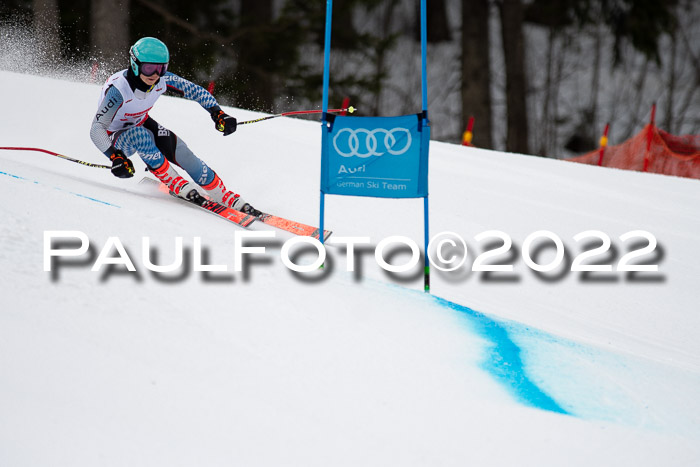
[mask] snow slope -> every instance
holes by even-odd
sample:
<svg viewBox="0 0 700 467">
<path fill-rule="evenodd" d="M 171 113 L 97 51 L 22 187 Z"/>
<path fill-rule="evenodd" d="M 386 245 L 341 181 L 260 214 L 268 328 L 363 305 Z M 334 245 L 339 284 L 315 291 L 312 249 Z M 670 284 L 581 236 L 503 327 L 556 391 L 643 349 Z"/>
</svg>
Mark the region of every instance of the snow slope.
<svg viewBox="0 0 700 467">
<path fill-rule="evenodd" d="M 233 271 L 236 226 L 172 199 L 135 179 L 117 180 L 107 170 L 86 167 L 37 152 L 0 151 L 0 370 L 0 465 L 320 465 L 697 465 L 700 461 L 700 351 L 699 334 L 700 184 L 695 180 L 619 171 L 432 142 L 431 147 L 431 233 L 456 232 L 466 240 L 470 255 L 464 267 L 451 273 L 432 270 L 432 297 L 422 293 L 422 271 L 392 277 L 377 266 L 370 249 L 359 256 L 356 272 L 347 272 L 344 249 L 331 246 L 326 270 L 295 276 L 280 261 L 281 244 L 292 237 L 278 231 L 242 273 Z M 177 133 L 233 187 L 257 207 L 317 225 L 320 134 L 318 123 L 282 118 L 244 126 L 226 139 L 215 132 L 207 114 L 194 103 L 164 96 L 150 115 Z M 44 148 L 94 163 L 106 163 L 87 136 L 100 86 L 0 71 L 0 145 Z M 569 263 L 583 248 L 572 238 L 581 231 L 598 230 L 612 238 L 613 254 L 599 257 L 614 265 L 631 247 L 618 237 L 628 231 L 646 230 L 658 239 L 656 251 L 640 259 L 660 265 L 658 273 L 595 273 L 587 276 L 562 269 L 537 275 L 520 256 L 527 235 L 546 229 L 563 239 Z M 369 236 L 373 246 L 390 235 L 406 235 L 422 245 L 422 201 L 326 197 L 326 225 L 336 237 Z M 84 231 L 92 247 L 84 257 L 62 260 L 52 272 L 43 272 L 44 231 Z M 476 241 L 478 233 L 498 229 L 513 238 L 513 249 L 497 259 L 515 265 L 512 273 L 471 273 L 472 262 L 489 241 Z M 90 271 L 108 238 L 117 236 L 138 269 L 133 274 L 120 267 Z M 177 236 L 184 240 L 186 265 L 171 274 L 148 272 L 142 260 L 142 238 L 148 237 L 160 265 L 174 261 Z M 196 237 L 202 242 L 205 264 L 226 266 L 227 272 L 193 273 L 192 260 Z M 238 119 L 256 118 L 257 114 L 229 108 Z M 546 247 L 536 259 L 545 265 L 554 254 Z M 405 262 L 409 256 L 399 250 L 392 261 Z M 262 224 L 252 231 L 273 231 Z"/>
</svg>

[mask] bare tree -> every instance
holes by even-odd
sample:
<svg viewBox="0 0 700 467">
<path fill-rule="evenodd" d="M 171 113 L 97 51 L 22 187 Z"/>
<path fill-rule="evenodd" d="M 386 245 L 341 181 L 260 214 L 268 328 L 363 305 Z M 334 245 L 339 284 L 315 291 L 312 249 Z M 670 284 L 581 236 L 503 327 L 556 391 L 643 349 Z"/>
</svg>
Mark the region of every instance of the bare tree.
<svg viewBox="0 0 700 467">
<path fill-rule="evenodd" d="M 249 84 L 246 92 L 239 93 L 236 104 L 246 108 L 273 111 L 275 91 L 274 73 L 266 65 L 267 61 L 263 57 L 269 57 L 271 53 L 265 48 L 269 46 L 264 39 L 265 31 L 270 29 L 273 18 L 273 0 L 256 0 L 254 1 L 242 1 L 241 6 L 241 28 L 248 29 L 249 33 L 240 38 L 238 50 L 239 68 L 237 72 L 238 79 Z"/>
<path fill-rule="evenodd" d="M 462 81 L 461 88 L 462 110 L 462 129 L 466 128 L 470 116 L 474 116 L 474 138 L 473 143 L 477 146 L 485 148 L 493 148 L 492 129 L 491 95 L 490 90 L 491 77 L 490 68 L 489 17 L 490 9 L 489 0 L 462 0 Z"/>
<path fill-rule="evenodd" d="M 370 110 L 371 115 L 379 115 L 381 99 L 384 88 L 384 81 L 386 77 L 388 68 L 387 57 L 393 45 L 392 23 L 399 0 L 386 0 L 384 9 L 378 14 L 381 22 L 381 27 L 378 33 L 378 37 L 371 53 L 371 61 L 374 66 L 374 71 L 370 77 L 372 84 L 372 88 L 375 92 L 375 96 L 372 100 Z"/>
<path fill-rule="evenodd" d="M 434 43 L 451 41 L 451 37 L 446 8 L 445 0 L 426 0 L 426 6 L 427 38 L 428 42 Z M 418 29 L 420 32 L 420 25 Z"/>
<path fill-rule="evenodd" d="M 507 129 L 506 150 L 525 154 L 529 154 L 526 96 L 527 84 L 525 70 L 525 50 L 523 30 L 523 8 L 521 0 L 503 0 L 499 3 L 500 9 L 502 38 L 506 77 Z"/>
<path fill-rule="evenodd" d="M 666 110 L 664 121 L 666 130 L 672 133 L 674 132 L 674 104 L 677 81 L 676 62 L 678 53 L 677 32 L 674 31 L 671 35 L 671 48 L 670 53 L 669 74 L 668 78 Z"/>
<path fill-rule="evenodd" d="M 700 132 L 700 91 L 700 60 L 695 49 L 697 49 L 697 39 L 700 35 L 697 29 L 693 29 L 693 36 L 688 29 L 697 23 L 700 12 L 700 8 L 693 9 L 694 17 L 684 18 L 687 22 L 681 22 L 678 32 L 683 45 L 682 52 L 683 60 L 679 60 L 683 68 L 682 72 L 683 76 L 680 80 L 687 84 L 684 93 L 678 97 L 679 106 L 675 110 L 675 117 L 674 132 L 694 134 Z"/>
<path fill-rule="evenodd" d="M 676 134 L 684 133 L 695 134 L 700 127 L 700 93 L 700 61 L 697 56 L 699 31 L 694 26 L 700 17 L 700 8 L 690 9 L 690 2 L 682 2 L 687 4 L 679 4 L 677 8 L 679 21 L 670 36 L 670 42 L 666 51 L 668 75 L 666 82 L 666 104 L 665 115 L 662 122 L 666 131 Z"/>
<path fill-rule="evenodd" d="M 90 33 L 91 46 L 98 59 L 108 68 L 121 63 L 125 63 L 130 43 L 129 36 L 130 0 L 91 0 Z"/>
</svg>

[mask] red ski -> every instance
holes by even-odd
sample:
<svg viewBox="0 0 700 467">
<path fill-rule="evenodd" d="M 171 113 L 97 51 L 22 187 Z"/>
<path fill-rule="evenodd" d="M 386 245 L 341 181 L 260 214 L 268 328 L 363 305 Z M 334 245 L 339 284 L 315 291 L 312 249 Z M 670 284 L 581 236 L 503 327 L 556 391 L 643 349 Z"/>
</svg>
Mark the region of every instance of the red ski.
<svg viewBox="0 0 700 467">
<path fill-rule="evenodd" d="M 268 213 L 264 213 L 258 217 L 261 222 L 297 235 L 304 236 L 309 236 L 320 240 L 320 228 L 311 226 L 298 222 L 279 217 Z M 324 242 L 333 232 L 324 229 L 323 236 Z"/>
<path fill-rule="evenodd" d="M 258 216 L 241 212 L 204 198 L 200 196 L 190 199 L 176 195 L 170 192 L 172 196 L 181 200 L 202 208 L 225 219 L 243 227 L 247 227 L 256 220 L 279 229 L 301 236 L 309 236 L 320 240 L 320 229 L 315 227 L 267 213 L 262 213 Z M 333 232 L 325 229 L 323 235 L 323 241 L 327 240 Z M 145 178 L 140 182 L 145 183 L 155 183 L 149 178 Z M 163 185 L 158 183 L 160 191 L 165 191 L 168 189 Z"/>
<path fill-rule="evenodd" d="M 201 205 L 194 202 L 191 203 L 199 206 L 206 210 L 240 226 L 247 227 L 257 219 L 256 217 L 230 208 L 210 200 L 205 200 Z"/>
<path fill-rule="evenodd" d="M 255 216 L 241 212 L 202 197 L 198 196 L 194 199 L 182 197 L 170 192 L 172 196 L 183 201 L 202 208 L 224 219 L 243 227 L 247 227 L 257 219 Z"/>
</svg>

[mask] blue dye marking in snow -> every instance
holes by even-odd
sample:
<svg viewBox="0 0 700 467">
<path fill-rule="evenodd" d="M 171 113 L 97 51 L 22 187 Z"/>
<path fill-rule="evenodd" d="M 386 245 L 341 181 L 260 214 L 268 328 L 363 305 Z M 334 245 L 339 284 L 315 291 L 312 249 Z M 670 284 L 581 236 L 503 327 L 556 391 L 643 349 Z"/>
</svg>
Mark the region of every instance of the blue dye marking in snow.
<svg viewBox="0 0 700 467">
<path fill-rule="evenodd" d="M 54 186 L 54 189 L 72 194 L 72 195 L 87 199 L 92 201 L 110 206 L 116 207 L 120 207 L 120 206 L 91 197 L 77 193 L 68 191 Z M 35 184 L 39 184 L 39 182 L 30 180 L 24 177 L 1 171 L 0 172 L 1 175 L 5 175 L 13 178 L 27 181 L 32 182 Z"/>
<path fill-rule="evenodd" d="M 116 207 L 120 207 L 120 206 L 91 197 L 77 193 L 71 192 L 67 192 L 69 193 L 79 197 L 87 199 L 96 202 L 110 206 Z M 58 189 L 61 191 L 66 191 L 64 190 Z"/>
<path fill-rule="evenodd" d="M 14 178 L 28 181 L 29 180 L 23 177 L 12 174 L 5 172 L 0 171 L 0 174 L 8 176 Z M 33 183 L 37 183 L 39 182 L 35 182 Z"/>
<path fill-rule="evenodd" d="M 503 325 L 481 313 L 442 298 L 433 296 L 436 302 L 440 305 L 463 313 L 469 316 L 478 333 L 492 343 L 490 347 L 488 356 L 483 363 L 483 368 L 496 378 L 502 384 L 521 402 L 532 407 L 553 412 L 570 415 L 570 413 L 560 406 L 557 402 L 534 383 L 528 376 L 520 355 L 521 349 L 510 337 L 507 330 Z"/>
</svg>

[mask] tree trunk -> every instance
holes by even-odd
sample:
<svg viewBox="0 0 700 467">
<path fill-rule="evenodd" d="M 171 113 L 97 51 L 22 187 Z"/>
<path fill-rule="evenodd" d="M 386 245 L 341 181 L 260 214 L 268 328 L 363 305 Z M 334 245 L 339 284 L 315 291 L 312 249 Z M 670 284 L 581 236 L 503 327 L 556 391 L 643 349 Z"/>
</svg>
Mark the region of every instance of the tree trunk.
<svg viewBox="0 0 700 467">
<path fill-rule="evenodd" d="M 462 0 L 462 83 L 461 87 L 462 109 L 462 129 L 466 129 L 470 115 L 474 117 L 473 140 L 473 145 L 484 148 L 493 149 L 491 101 L 490 85 L 491 81 L 490 70 L 489 39 L 489 0 Z"/>
<path fill-rule="evenodd" d="M 644 100 L 644 90 L 645 90 L 650 60 L 645 55 L 643 58 L 644 62 L 639 72 L 638 78 L 634 85 L 634 94 L 632 97 L 633 105 L 627 109 L 627 112 L 630 117 L 628 125 L 622 137 L 626 140 L 632 136 L 640 125 L 642 126 L 646 124 L 645 117 L 649 111 L 646 109 L 642 109 L 641 105 Z M 632 80 L 632 76 L 629 77 L 630 81 Z"/>
<path fill-rule="evenodd" d="M 385 9 L 382 13 L 381 24 L 381 31 L 378 31 L 379 41 L 373 52 L 374 73 L 371 77 L 372 89 L 376 92 L 371 101 L 370 115 L 379 115 L 382 102 L 381 100 L 384 87 L 384 82 L 388 66 L 386 62 L 387 55 L 393 45 L 389 38 L 391 34 L 391 25 L 399 0 L 387 0 Z"/>
<path fill-rule="evenodd" d="M 238 94 L 236 105 L 245 108 L 273 112 L 275 91 L 273 75 L 274 71 L 267 66 L 269 54 L 267 48 L 271 46 L 265 32 L 269 29 L 273 19 L 273 7 L 272 0 L 241 1 L 241 27 L 251 31 L 239 41 L 237 78 L 248 85 L 247 92 Z"/>
<path fill-rule="evenodd" d="M 592 127 L 598 122 L 598 97 L 600 85 L 601 69 L 601 61 L 602 49 L 603 33 L 600 26 L 596 25 L 595 28 L 595 51 L 591 81 L 591 99 L 589 104 L 590 124 Z"/>
<path fill-rule="evenodd" d="M 674 110 L 675 90 L 677 85 L 676 72 L 676 60 L 678 47 L 677 46 L 677 36 L 675 31 L 671 35 L 671 45 L 669 69 L 669 75 L 667 87 L 667 100 L 665 122 L 665 130 L 671 133 L 675 133 L 674 122 Z"/>
<path fill-rule="evenodd" d="M 527 85 L 525 70 L 523 24 L 523 8 L 521 0 L 503 0 L 500 4 L 502 38 L 504 54 L 506 81 L 507 128 L 506 151 L 529 154 L 526 96 Z"/>
<path fill-rule="evenodd" d="M 129 27 L 130 9 L 130 0 L 91 0 L 91 28 L 90 35 L 91 45 L 97 61 L 101 63 L 102 67 L 108 69 L 127 66 L 128 60 L 128 52 L 130 45 Z"/>
<path fill-rule="evenodd" d="M 546 74 L 544 92 L 542 107 L 542 119 L 539 124 L 539 131 L 535 131 L 535 137 L 536 141 L 535 146 L 537 154 L 544 156 L 547 154 L 551 145 L 553 121 L 551 113 L 553 96 L 554 52 L 557 34 L 555 29 L 550 27 L 548 33 L 548 39 L 546 65 Z"/>
<path fill-rule="evenodd" d="M 60 31 L 60 20 L 57 0 L 33 0 L 33 25 L 36 38 L 39 44 L 39 51 L 42 61 L 49 62 L 59 59 L 61 54 Z"/>
<path fill-rule="evenodd" d="M 426 0 L 427 41 L 431 43 L 447 42 L 451 41 L 451 36 L 445 0 Z M 420 33 L 420 23 L 418 26 L 418 30 Z"/>
</svg>

